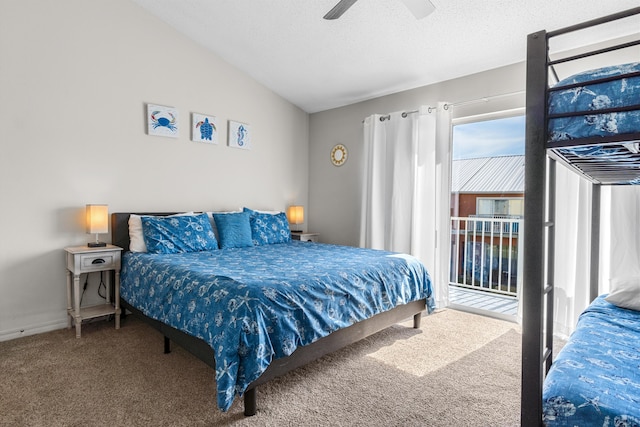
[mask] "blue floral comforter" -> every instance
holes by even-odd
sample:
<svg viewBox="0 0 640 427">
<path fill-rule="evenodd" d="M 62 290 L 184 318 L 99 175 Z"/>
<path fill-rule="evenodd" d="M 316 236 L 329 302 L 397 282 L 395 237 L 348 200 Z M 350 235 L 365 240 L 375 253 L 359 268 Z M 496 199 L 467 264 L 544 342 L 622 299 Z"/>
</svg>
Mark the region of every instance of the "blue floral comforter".
<svg viewBox="0 0 640 427">
<path fill-rule="evenodd" d="M 584 83 L 584 85 L 550 92 L 549 99 L 549 114 L 561 114 L 575 112 L 585 112 L 585 114 L 571 117 L 556 118 L 549 120 L 549 138 L 551 142 L 598 136 L 607 136 L 640 132 L 640 108 L 629 111 L 612 113 L 598 113 L 598 110 L 636 105 L 640 105 L 640 76 L 630 77 L 622 77 L 622 75 L 640 71 L 640 62 L 592 70 L 574 75 L 558 83 L 556 87 L 577 83 Z M 593 80 L 610 76 L 621 76 L 621 78 L 603 83 L 589 84 Z"/>
<path fill-rule="evenodd" d="M 293 241 L 288 243 L 178 254 L 125 253 L 121 275 L 121 297 L 146 315 L 206 341 L 215 352 L 217 397 L 218 407 L 228 411 L 236 395 L 243 395 L 249 384 L 258 378 L 274 359 L 290 355 L 298 347 L 309 344 L 334 331 L 411 301 L 427 298 L 427 311 L 431 312 L 435 307 L 429 275 L 422 263 L 412 256 L 368 249 Z"/>
<path fill-rule="evenodd" d="M 600 427 L 617 426 L 640 426 L 640 312 L 619 308 L 605 300 L 604 295 L 597 298 L 580 317 L 575 331 L 554 362 L 545 380 L 543 390 L 543 417 L 547 426 L 596 426 Z"/>
</svg>

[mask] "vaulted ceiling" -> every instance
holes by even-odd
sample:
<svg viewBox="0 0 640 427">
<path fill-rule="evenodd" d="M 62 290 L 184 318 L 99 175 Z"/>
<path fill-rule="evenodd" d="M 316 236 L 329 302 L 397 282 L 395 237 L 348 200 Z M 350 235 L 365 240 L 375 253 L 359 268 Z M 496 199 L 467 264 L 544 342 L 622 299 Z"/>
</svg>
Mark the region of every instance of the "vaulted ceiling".
<svg viewBox="0 0 640 427">
<path fill-rule="evenodd" d="M 552 30 L 638 6 L 637 0 L 431 0 L 436 11 L 418 21 L 401 0 L 359 0 L 337 20 L 324 20 L 324 16 L 339 0 L 132 0 L 150 12 L 305 111 L 311 113 L 333 108 L 522 61 L 526 58 L 526 35 L 543 29 Z M 557 49 L 589 44 L 596 41 L 640 32 L 640 19 L 633 18 L 582 35 Z"/>
</svg>

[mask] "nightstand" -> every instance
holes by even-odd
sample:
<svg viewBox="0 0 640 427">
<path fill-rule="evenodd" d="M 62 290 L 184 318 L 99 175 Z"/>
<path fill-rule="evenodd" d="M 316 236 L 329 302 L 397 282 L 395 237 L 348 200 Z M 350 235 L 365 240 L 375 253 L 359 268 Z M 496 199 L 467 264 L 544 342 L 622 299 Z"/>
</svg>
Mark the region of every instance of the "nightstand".
<svg viewBox="0 0 640 427">
<path fill-rule="evenodd" d="M 67 275 L 67 298 L 68 330 L 71 326 L 74 319 L 77 339 L 81 337 L 81 326 L 82 320 L 114 314 L 115 318 L 115 328 L 120 329 L 120 280 L 121 254 L 122 248 L 109 244 L 103 247 L 78 246 L 65 248 Z M 111 302 L 111 281 L 108 273 L 106 283 L 106 304 L 102 304 L 88 307 L 80 307 L 81 294 L 80 287 L 80 275 L 85 273 L 98 272 L 107 272 L 111 270 L 115 271 L 114 296 L 115 301 Z"/>
<path fill-rule="evenodd" d="M 291 232 L 291 236 L 293 240 L 297 240 L 305 242 L 318 242 L 319 240 L 319 233 L 300 232 Z"/>
</svg>

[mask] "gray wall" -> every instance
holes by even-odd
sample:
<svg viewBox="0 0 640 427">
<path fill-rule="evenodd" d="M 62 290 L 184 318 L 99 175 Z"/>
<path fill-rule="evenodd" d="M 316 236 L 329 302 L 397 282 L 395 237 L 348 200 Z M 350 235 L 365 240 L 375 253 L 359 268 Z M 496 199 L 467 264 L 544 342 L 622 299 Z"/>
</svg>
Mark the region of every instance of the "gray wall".
<svg viewBox="0 0 640 427">
<path fill-rule="evenodd" d="M 522 91 L 526 82 L 522 63 L 314 114 L 310 116 L 191 41 L 128 0 L 6 0 L 0 1 L 0 195 L 0 340 L 66 326 L 64 246 L 84 244 L 92 238 L 84 233 L 83 208 L 86 203 L 108 203 L 111 211 L 236 209 L 245 205 L 259 209 L 282 209 L 293 203 L 306 206 L 306 230 L 321 232 L 321 242 L 358 245 L 361 190 L 362 120 L 370 114 L 412 110 L 441 101 L 457 102 Z M 145 103 L 167 105 L 180 109 L 181 130 L 179 139 L 146 136 Z M 188 131 L 192 111 L 219 117 L 220 145 L 214 146 L 192 142 Z M 523 107 L 523 94 L 454 108 L 454 118 Z M 250 123 L 253 134 L 253 151 L 242 151 L 225 146 L 228 119 Z M 337 143 L 346 144 L 350 156 L 344 166 L 336 167 L 329 162 L 330 149 Z M 94 280 L 86 292 L 89 302 L 96 293 Z"/>
<path fill-rule="evenodd" d="M 455 103 L 506 94 L 515 95 L 496 98 L 487 102 L 470 103 L 453 109 L 453 119 L 524 107 L 524 96 L 521 92 L 525 90 L 525 71 L 524 62 L 505 67 L 407 91 L 327 111 L 311 114 L 309 123 L 310 165 L 309 209 L 310 213 L 309 230 L 322 233 L 320 241 L 357 246 L 359 241 L 362 161 L 363 147 L 363 118 L 375 113 L 384 114 L 397 111 L 412 111 L 423 105 L 436 105 L 438 101 Z M 340 167 L 333 166 L 329 157 L 332 146 L 339 143 L 346 145 L 349 154 L 348 160 Z"/>
<path fill-rule="evenodd" d="M 111 211 L 236 209 L 245 205 L 259 209 L 283 209 L 291 203 L 308 204 L 308 115 L 180 34 L 128 0 L 14 0 L 0 1 L 0 194 L 2 202 L 0 222 L 0 340 L 66 326 L 64 247 L 88 242 L 92 238 L 84 233 L 84 204 L 107 203 Z M 146 102 L 176 107 L 180 114 L 180 138 L 146 136 Z M 218 116 L 220 144 L 215 146 L 190 141 L 190 112 Z M 253 151 L 238 150 L 225 146 L 228 119 L 249 123 L 252 131 Z M 92 282 L 84 301 L 90 301 L 97 293 Z"/>
</svg>

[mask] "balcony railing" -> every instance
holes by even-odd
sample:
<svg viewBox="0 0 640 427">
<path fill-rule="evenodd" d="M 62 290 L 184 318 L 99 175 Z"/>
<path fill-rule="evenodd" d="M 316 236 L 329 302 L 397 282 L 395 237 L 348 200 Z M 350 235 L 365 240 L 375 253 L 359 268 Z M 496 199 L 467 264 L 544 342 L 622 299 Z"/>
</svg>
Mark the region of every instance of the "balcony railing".
<svg viewBox="0 0 640 427">
<path fill-rule="evenodd" d="M 503 233 L 507 233 L 512 232 L 518 235 L 520 227 L 520 222 L 515 220 L 521 220 L 521 216 L 501 215 L 488 216 L 486 215 L 470 215 L 469 219 L 474 221 L 474 228 L 479 232 L 484 230 L 485 232 L 493 231 L 493 233 L 499 233 L 501 228 Z M 509 220 L 507 221 L 498 221 L 500 220 Z"/>
<path fill-rule="evenodd" d="M 501 218 L 493 217 L 489 218 L 478 216 L 474 217 L 451 217 L 451 249 L 450 276 L 449 283 L 453 285 L 495 293 L 517 297 L 522 286 L 522 239 L 519 234 L 523 221 L 520 217 Z"/>
</svg>

